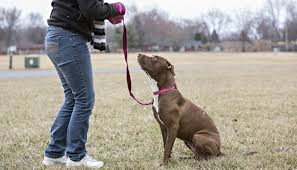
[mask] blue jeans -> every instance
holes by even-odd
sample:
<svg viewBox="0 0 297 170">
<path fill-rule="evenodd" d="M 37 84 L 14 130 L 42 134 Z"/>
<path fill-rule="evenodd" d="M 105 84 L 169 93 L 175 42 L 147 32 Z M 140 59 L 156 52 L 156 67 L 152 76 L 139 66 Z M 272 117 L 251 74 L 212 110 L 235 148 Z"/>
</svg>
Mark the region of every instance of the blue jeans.
<svg viewBox="0 0 297 170">
<path fill-rule="evenodd" d="M 89 119 L 94 105 L 95 95 L 93 84 L 92 68 L 90 54 L 86 43 L 88 42 L 79 34 L 70 32 L 61 28 L 53 26 L 49 26 L 45 42 L 45 46 L 46 52 L 54 65 L 61 81 L 64 91 L 65 96 L 64 103 L 59 111 L 51 129 L 51 139 L 50 143 L 45 151 L 45 156 L 52 158 L 58 158 L 63 156 L 66 154 L 72 161 L 80 161 L 86 154 L 86 148 L 87 136 L 89 125 Z"/>
</svg>

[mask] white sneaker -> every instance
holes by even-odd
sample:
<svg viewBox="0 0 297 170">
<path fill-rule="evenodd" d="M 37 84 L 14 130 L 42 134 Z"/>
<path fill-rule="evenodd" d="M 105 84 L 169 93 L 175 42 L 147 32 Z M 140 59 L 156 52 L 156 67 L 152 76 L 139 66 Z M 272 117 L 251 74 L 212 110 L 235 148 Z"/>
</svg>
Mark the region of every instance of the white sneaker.
<svg viewBox="0 0 297 170">
<path fill-rule="evenodd" d="M 104 163 L 100 161 L 98 161 L 94 159 L 87 155 L 80 161 L 78 162 L 73 161 L 69 158 L 67 159 L 66 166 L 67 167 L 69 168 L 70 167 L 84 166 L 90 168 L 100 168 L 104 166 Z"/>
<path fill-rule="evenodd" d="M 42 162 L 43 165 L 48 166 L 59 164 L 66 164 L 67 160 L 67 157 L 64 155 L 63 157 L 57 158 L 51 158 L 44 156 L 44 160 Z"/>
</svg>

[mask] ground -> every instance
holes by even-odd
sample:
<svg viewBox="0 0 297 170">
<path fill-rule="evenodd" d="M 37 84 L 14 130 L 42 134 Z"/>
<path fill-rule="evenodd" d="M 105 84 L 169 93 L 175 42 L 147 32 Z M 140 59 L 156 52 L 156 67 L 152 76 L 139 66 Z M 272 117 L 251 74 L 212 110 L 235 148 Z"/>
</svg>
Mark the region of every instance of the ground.
<svg viewBox="0 0 297 170">
<path fill-rule="evenodd" d="M 94 77 L 96 92 L 96 104 L 92 115 L 89 134 L 88 149 L 90 155 L 105 162 L 105 169 L 219 169 L 283 169 L 288 170 L 297 168 L 297 83 L 296 75 L 297 71 L 297 54 L 291 53 L 256 53 L 242 54 L 220 53 L 165 53 L 160 55 L 165 57 L 175 65 L 177 84 L 179 89 L 183 95 L 206 110 L 216 123 L 222 138 L 222 150 L 225 156 L 206 161 L 198 161 L 192 158 L 192 152 L 178 139 L 174 146 L 172 159 L 167 167 L 158 167 L 162 159 L 163 150 L 160 130 L 158 125 L 155 121 L 150 107 L 142 107 L 129 98 L 124 73 L 120 71 L 115 71 L 108 73 L 96 73 Z M 0 165 L 0 169 L 45 169 L 41 164 L 44 150 L 49 141 L 49 131 L 56 113 L 63 100 L 63 92 L 56 76 L 47 77 L 15 79 L 9 78 L 0 79 Z M 133 71 L 132 76 L 135 95 L 143 101 L 150 101 L 152 97 L 148 80 L 143 72 L 138 69 L 136 62 L 136 54 L 130 54 L 130 61 Z M 103 68 L 124 68 L 125 66 L 122 54 L 103 54 L 93 56 L 94 69 Z M 3 63 L 8 61 L 6 57 L 0 57 L 0 69 L 5 70 L 7 65 Z M 18 72 L 23 70 L 21 56 L 15 66 Z M 50 63 L 45 59 L 42 60 L 42 68 L 47 69 L 51 67 Z M 61 166 L 47 169 L 64 169 Z"/>
</svg>

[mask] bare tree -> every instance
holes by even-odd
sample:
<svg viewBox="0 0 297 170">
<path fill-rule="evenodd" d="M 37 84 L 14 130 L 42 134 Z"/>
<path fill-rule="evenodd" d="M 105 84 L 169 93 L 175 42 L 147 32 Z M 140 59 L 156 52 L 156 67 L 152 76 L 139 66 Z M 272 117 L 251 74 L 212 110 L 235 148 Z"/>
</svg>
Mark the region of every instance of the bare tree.
<svg viewBox="0 0 297 170">
<path fill-rule="evenodd" d="M 267 17 L 261 9 L 255 18 L 255 25 L 258 38 L 258 39 L 267 40 L 271 40 L 275 39 L 275 33 L 273 27 L 271 25 L 272 21 L 271 18 Z"/>
<path fill-rule="evenodd" d="M 28 15 L 29 21 L 29 23 L 31 27 L 41 27 L 45 25 L 44 21 L 43 20 L 43 16 L 42 18 L 41 14 L 37 13 L 31 13 Z"/>
<path fill-rule="evenodd" d="M 286 11 L 287 9 L 287 15 L 285 27 L 286 32 L 285 32 L 288 41 L 293 41 L 297 40 L 297 0 L 290 0 L 289 2 L 288 0 Z"/>
<path fill-rule="evenodd" d="M 253 13 L 250 10 L 246 9 L 241 9 L 235 14 L 234 25 L 235 23 L 235 28 L 237 28 L 238 32 L 239 39 L 242 43 L 242 52 L 246 52 L 246 44 L 247 42 L 251 42 L 250 37 L 252 36 L 254 29 L 254 25 L 255 25 Z"/>
<path fill-rule="evenodd" d="M 14 7 L 14 8 L 9 9 L 5 10 L 4 15 L 4 24 L 3 24 L 6 36 L 6 43 L 7 47 L 8 47 L 15 44 L 16 42 L 16 28 L 20 18 L 21 12 L 21 11 Z"/>
<path fill-rule="evenodd" d="M 2 8 L 0 8 L 0 33 L 1 37 L 0 35 L 0 41 L 4 40 L 5 39 L 4 34 L 4 9 Z"/>
<path fill-rule="evenodd" d="M 162 44 L 163 43 L 168 43 L 169 39 L 173 38 L 169 35 L 169 34 L 176 31 L 176 28 L 173 22 L 169 20 L 168 14 L 164 12 L 157 9 L 152 9 L 152 10 L 144 12 L 139 13 L 132 18 L 130 24 L 134 25 L 134 27 L 139 36 L 139 44 L 141 44 L 141 46 Z"/>
<path fill-rule="evenodd" d="M 205 26 L 205 24 L 202 20 L 198 19 L 194 20 L 186 20 L 182 21 L 184 22 L 183 26 L 184 24 L 183 30 L 185 41 L 195 40 L 196 41 L 201 41 L 202 43 L 206 43 L 208 39 L 208 30 Z"/>
<path fill-rule="evenodd" d="M 288 20 L 292 21 L 297 20 L 297 0 L 289 0 L 286 5 L 287 20 Z"/>
<path fill-rule="evenodd" d="M 4 20 L 4 12 L 5 10 L 4 9 L 0 7 L 0 24 L 1 22 L 0 26 L 2 26 L 3 23 L 2 23 Z"/>
<path fill-rule="evenodd" d="M 277 39 L 276 39 L 277 41 L 281 40 L 283 36 L 282 35 L 282 25 L 283 25 L 282 21 L 286 14 L 286 10 L 285 9 L 287 1 L 288 0 L 266 0 L 265 8 L 267 9 L 267 13 L 269 18 L 270 18 L 272 22 L 272 26 L 275 32 Z"/>
<path fill-rule="evenodd" d="M 143 26 L 144 26 L 143 22 L 140 16 L 136 15 L 134 17 L 134 21 L 133 23 L 135 30 L 138 35 L 138 44 L 139 48 L 143 48 L 145 43 L 144 44 L 145 40 L 145 34 Z"/>
<path fill-rule="evenodd" d="M 25 35 L 28 40 L 35 44 L 41 44 L 44 42 L 44 38 L 46 33 L 46 26 L 41 15 L 42 14 L 36 13 L 30 13 L 27 18 L 28 18 L 28 22 L 25 29 Z"/>
<path fill-rule="evenodd" d="M 222 36 L 223 33 L 231 22 L 231 18 L 225 13 L 219 9 L 215 8 L 207 12 L 206 14 L 202 16 L 205 26 L 208 30 L 208 35 L 210 36 L 214 31 L 220 36 Z"/>
<path fill-rule="evenodd" d="M 193 44 L 195 40 L 199 39 L 199 34 L 204 43 L 211 36 L 206 33 L 208 32 L 206 24 L 201 20 L 188 20 L 184 19 L 176 20 L 171 20 L 166 12 L 162 11 L 158 9 L 152 9 L 147 11 L 141 12 L 136 12 L 139 10 L 135 9 L 133 15 L 130 12 L 130 16 L 129 22 L 126 23 L 129 28 L 134 35 L 129 39 L 132 39 L 129 44 L 136 44 L 132 46 L 136 48 L 147 49 L 155 45 L 167 48 L 168 46 L 173 47 L 173 50 L 179 50 L 183 45 L 188 47 Z M 121 35 L 121 31 L 109 29 L 109 31 L 115 32 L 115 35 L 120 34 L 117 36 L 107 38 L 112 41 L 113 46 L 120 46 L 120 41 L 117 42 L 116 39 L 120 39 Z M 222 23 L 221 21 L 217 23 Z M 133 41 L 137 41 L 136 43 Z"/>
</svg>

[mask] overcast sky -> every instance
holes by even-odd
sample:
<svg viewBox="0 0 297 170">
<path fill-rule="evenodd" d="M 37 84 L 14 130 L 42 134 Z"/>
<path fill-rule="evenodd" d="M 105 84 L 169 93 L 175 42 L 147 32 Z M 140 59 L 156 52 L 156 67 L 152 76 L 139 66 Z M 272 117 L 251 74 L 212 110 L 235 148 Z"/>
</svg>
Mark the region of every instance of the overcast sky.
<svg viewBox="0 0 297 170">
<path fill-rule="evenodd" d="M 183 0 L 177 3 L 176 1 L 172 0 L 111 0 L 107 1 L 105 2 L 115 2 L 120 1 L 126 4 L 134 4 L 142 10 L 149 9 L 156 7 L 161 9 L 169 13 L 170 17 L 176 18 L 190 18 L 188 19 L 196 18 L 202 13 L 212 8 L 218 8 L 229 13 L 237 9 L 244 8 L 249 8 L 252 10 L 259 8 L 262 6 L 265 0 Z M 27 14 L 31 12 L 38 12 L 42 14 L 46 20 L 49 16 L 51 9 L 50 4 L 52 0 L 0 0 L 0 7 L 11 7 L 15 6 L 23 11 L 23 18 Z"/>
</svg>

